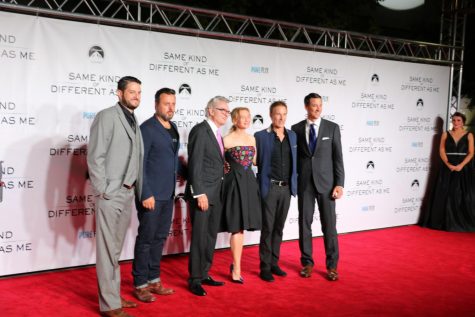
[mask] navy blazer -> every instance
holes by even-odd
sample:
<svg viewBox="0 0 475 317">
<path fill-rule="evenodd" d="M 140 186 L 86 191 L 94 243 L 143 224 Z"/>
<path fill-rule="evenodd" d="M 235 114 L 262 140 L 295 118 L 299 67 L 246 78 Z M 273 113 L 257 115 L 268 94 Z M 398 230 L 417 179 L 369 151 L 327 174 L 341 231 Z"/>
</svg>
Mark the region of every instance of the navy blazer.
<svg viewBox="0 0 475 317">
<path fill-rule="evenodd" d="M 275 135 L 273 132 L 271 126 L 254 134 L 256 140 L 257 154 L 257 161 L 258 171 L 257 176 L 260 187 L 261 196 L 264 200 L 269 191 L 270 185 L 271 163 Z M 292 171 L 290 181 L 290 191 L 294 197 L 297 193 L 297 138 L 295 132 L 288 129 L 286 129 L 290 144 L 291 149 L 292 167 Z"/>
<path fill-rule="evenodd" d="M 157 200 L 166 200 L 170 199 L 174 196 L 176 184 L 178 164 L 178 152 L 180 144 L 178 139 L 177 149 L 175 153 L 173 143 L 170 134 L 158 120 L 155 115 L 140 125 L 144 146 L 143 183 L 141 201 L 153 196 Z M 178 135 L 178 130 L 174 122 L 170 122 L 172 127 Z"/>
</svg>

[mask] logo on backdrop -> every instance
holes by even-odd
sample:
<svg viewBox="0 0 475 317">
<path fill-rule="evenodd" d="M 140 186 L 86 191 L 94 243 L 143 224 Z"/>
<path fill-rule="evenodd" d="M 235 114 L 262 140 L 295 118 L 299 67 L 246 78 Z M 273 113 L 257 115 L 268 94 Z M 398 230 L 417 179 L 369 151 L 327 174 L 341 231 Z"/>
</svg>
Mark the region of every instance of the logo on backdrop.
<svg viewBox="0 0 475 317">
<path fill-rule="evenodd" d="M 262 128 L 264 124 L 264 120 L 262 116 L 263 115 L 257 114 L 253 117 L 252 123 L 253 121 L 253 128 L 256 129 Z"/>
<path fill-rule="evenodd" d="M 92 46 L 89 50 L 89 58 L 92 63 L 102 63 L 105 57 L 105 54 L 103 49 L 99 46 Z"/>
<path fill-rule="evenodd" d="M 269 67 L 259 66 L 251 66 L 251 70 L 250 68 L 251 73 L 266 74 L 270 73 L 269 72 Z"/>
<path fill-rule="evenodd" d="M 424 105 L 423 99 L 419 98 L 417 101 L 416 106 L 417 110 L 419 110 L 419 111 L 423 109 Z"/>
<path fill-rule="evenodd" d="M 368 161 L 366 165 L 366 170 L 370 172 L 374 171 L 375 167 L 375 165 L 373 161 Z"/>
<path fill-rule="evenodd" d="M 378 83 L 379 83 L 379 78 L 378 73 L 377 75 L 376 73 L 372 75 L 371 78 L 371 82 L 375 84 Z"/>
<path fill-rule="evenodd" d="M 411 185 L 411 189 L 415 190 L 419 189 L 420 183 L 419 185 L 419 181 L 416 179 L 412 181 Z"/>
<path fill-rule="evenodd" d="M 178 90 L 179 94 L 185 96 L 189 96 L 193 93 L 192 92 L 191 86 L 185 83 L 181 85 L 180 86 Z"/>
</svg>

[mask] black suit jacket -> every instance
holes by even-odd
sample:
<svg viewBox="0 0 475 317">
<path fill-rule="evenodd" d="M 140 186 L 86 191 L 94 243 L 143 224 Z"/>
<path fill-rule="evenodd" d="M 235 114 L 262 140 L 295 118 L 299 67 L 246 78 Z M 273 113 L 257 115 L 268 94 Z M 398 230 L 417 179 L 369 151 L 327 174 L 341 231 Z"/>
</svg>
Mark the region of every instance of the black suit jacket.
<svg viewBox="0 0 475 317">
<path fill-rule="evenodd" d="M 221 200 L 222 189 L 224 173 L 224 159 L 214 133 L 206 120 L 193 127 L 189 134 L 188 143 L 188 179 L 185 194 L 186 198 L 190 200 L 197 195 L 206 194 L 208 198 L 208 202 L 212 205 Z"/>
<path fill-rule="evenodd" d="M 337 124 L 322 118 L 318 133 L 316 148 L 312 156 L 310 152 L 305 132 L 306 124 L 306 119 L 292 126 L 292 130 L 297 134 L 297 161 L 298 183 L 298 192 L 302 191 L 313 181 L 319 194 L 329 192 L 336 186 L 344 186 L 344 170 L 340 130 Z"/>
</svg>

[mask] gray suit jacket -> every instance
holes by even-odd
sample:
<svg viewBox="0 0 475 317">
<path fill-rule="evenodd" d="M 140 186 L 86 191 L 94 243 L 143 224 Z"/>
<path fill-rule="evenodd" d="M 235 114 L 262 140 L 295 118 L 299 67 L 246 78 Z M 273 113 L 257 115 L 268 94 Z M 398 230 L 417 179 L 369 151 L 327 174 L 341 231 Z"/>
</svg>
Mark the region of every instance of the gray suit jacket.
<svg viewBox="0 0 475 317">
<path fill-rule="evenodd" d="M 314 153 L 310 153 L 305 131 L 306 125 L 306 119 L 292 126 L 292 130 L 297 134 L 297 161 L 298 183 L 298 192 L 303 191 L 313 179 L 317 190 L 320 193 L 330 192 L 336 186 L 344 186 L 344 170 L 340 130 L 337 124 L 322 118 L 318 133 L 317 144 Z"/>
<path fill-rule="evenodd" d="M 106 198 L 114 196 L 124 184 L 124 180 L 130 167 L 130 156 L 134 141 L 138 143 L 139 155 L 138 166 L 134 166 L 137 171 L 136 189 L 136 193 L 140 198 L 142 187 L 143 145 L 140 129 L 137 124 L 136 134 L 134 133 L 123 112 L 120 105 L 116 105 L 101 111 L 97 114 L 92 124 L 89 139 L 87 160 L 90 179 L 96 195 L 102 195 Z"/>
</svg>

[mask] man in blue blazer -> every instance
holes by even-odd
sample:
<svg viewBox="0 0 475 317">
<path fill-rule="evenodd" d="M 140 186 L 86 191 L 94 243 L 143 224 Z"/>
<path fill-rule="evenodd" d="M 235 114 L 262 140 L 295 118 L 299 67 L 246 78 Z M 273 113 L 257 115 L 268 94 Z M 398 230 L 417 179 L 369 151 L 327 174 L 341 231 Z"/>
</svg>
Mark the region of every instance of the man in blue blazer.
<svg viewBox="0 0 475 317">
<path fill-rule="evenodd" d="M 311 228 L 315 209 L 315 199 L 318 204 L 321 226 L 323 234 L 326 257 L 327 279 L 331 281 L 338 280 L 337 268 L 339 257 L 339 253 L 336 223 L 335 200 L 341 198 L 343 194 L 344 178 L 344 170 L 340 130 L 337 124 L 321 118 L 322 106 L 322 97 L 315 93 L 311 93 L 304 98 L 305 108 L 307 112 L 307 118 L 292 126 L 292 130 L 297 134 L 298 146 L 298 197 L 299 219 L 299 243 L 301 254 L 301 263 L 303 267 L 300 273 L 302 277 L 310 277 L 312 273 L 314 262 L 312 255 L 312 232 Z"/>
<path fill-rule="evenodd" d="M 160 262 L 164 244 L 168 236 L 171 223 L 178 165 L 179 135 L 176 125 L 171 120 L 174 116 L 176 99 L 175 91 L 169 88 L 162 88 L 155 93 L 155 114 L 140 126 L 144 145 L 143 184 L 141 197 L 137 197 L 136 204 L 138 213 L 139 225 L 134 252 L 133 270 L 134 284 L 135 288 L 133 293 L 136 298 L 143 302 L 152 302 L 156 300 L 152 293 L 160 295 L 169 295 L 175 292 L 171 289 L 164 288 L 160 278 Z"/>
<path fill-rule="evenodd" d="M 287 275 L 278 265 L 283 234 L 283 230 L 289 209 L 291 197 L 297 195 L 297 173 L 296 169 L 297 155 L 297 139 L 294 132 L 285 128 L 287 113 L 287 105 L 282 101 L 276 101 L 270 105 L 270 114 L 272 125 L 268 128 L 255 133 L 257 152 L 258 180 L 260 188 L 262 202 L 263 220 L 259 247 L 260 263 L 260 276 L 264 281 L 273 282 L 274 278 L 272 274 L 279 276 Z"/>
</svg>

